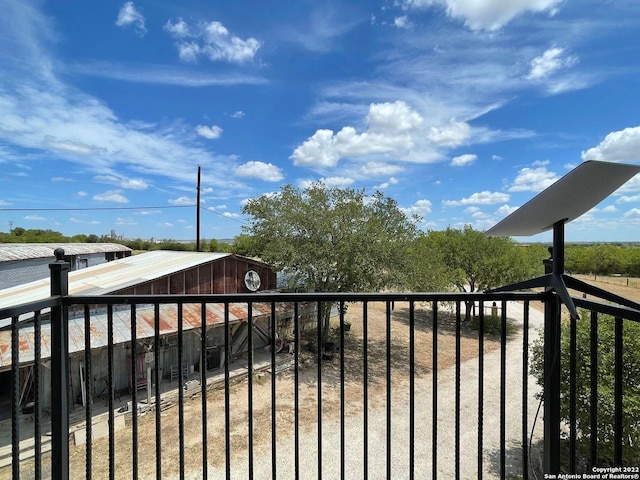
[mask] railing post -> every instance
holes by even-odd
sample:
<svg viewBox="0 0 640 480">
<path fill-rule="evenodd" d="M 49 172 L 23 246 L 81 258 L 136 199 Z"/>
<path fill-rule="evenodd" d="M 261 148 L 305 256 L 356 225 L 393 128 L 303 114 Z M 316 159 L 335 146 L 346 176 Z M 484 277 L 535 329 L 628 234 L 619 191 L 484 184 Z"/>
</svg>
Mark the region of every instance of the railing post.
<svg viewBox="0 0 640 480">
<path fill-rule="evenodd" d="M 51 380 L 52 476 L 54 480 L 67 480 L 69 476 L 69 427 L 68 404 L 68 308 L 58 305 L 51 308 L 51 340 L 52 344 L 51 359 Z M 51 296 L 68 296 L 68 281 L 69 263 L 64 261 L 64 250 L 59 248 L 55 250 L 56 261 L 50 264 L 50 278 Z"/>
<path fill-rule="evenodd" d="M 560 302 L 558 296 L 550 293 L 545 303 L 544 336 L 544 420 L 543 468 L 544 473 L 555 474 L 560 473 L 560 423 L 561 419 L 560 398 L 560 373 L 561 369 L 560 344 L 561 325 L 560 316 Z M 562 259 L 552 258 L 544 261 L 545 273 L 554 273 L 561 268 Z M 558 251 L 555 247 L 551 252 L 552 256 Z"/>
</svg>

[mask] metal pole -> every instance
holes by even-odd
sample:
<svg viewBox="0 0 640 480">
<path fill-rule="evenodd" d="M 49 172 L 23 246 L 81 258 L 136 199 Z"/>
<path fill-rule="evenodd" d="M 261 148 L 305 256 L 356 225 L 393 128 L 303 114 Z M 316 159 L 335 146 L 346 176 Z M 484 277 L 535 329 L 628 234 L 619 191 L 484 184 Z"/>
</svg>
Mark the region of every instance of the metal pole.
<svg viewBox="0 0 640 480">
<path fill-rule="evenodd" d="M 196 218 L 196 236 L 197 234 L 196 243 L 196 252 L 200 252 L 200 202 L 201 180 L 201 168 L 202 167 L 198 166 L 197 181 L 197 203 L 196 207 L 197 211 Z"/>
<path fill-rule="evenodd" d="M 543 467 L 544 473 L 553 474 L 558 474 L 560 470 L 560 371 L 561 364 L 560 353 L 560 301 L 558 296 L 548 292 L 548 297 L 545 303 L 544 338 L 544 446 Z M 552 258 L 544 261 L 545 273 L 561 274 L 564 267 L 564 255 L 563 232 L 558 234 L 558 223 L 554 227 L 554 238 L 553 247 L 550 251 Z"/>
<path fill-rule="evenodd" d="M 69 478 L 69 448 L 68 381 L 68 308 L 59 305 L 51 308 L 51 332 L 52 340 L 51 363 L 51 399 L 52 443 L 52 479 L 57 480 L 65 480 Z M 60 248 L 55 250 L 56 261 L 50 264 L 50 280 L 51 296 L 58 296 L 63 297 L 68 295 L 68 281 L 69 263 L 64 261 L 64 250 Z"/>
</svg>

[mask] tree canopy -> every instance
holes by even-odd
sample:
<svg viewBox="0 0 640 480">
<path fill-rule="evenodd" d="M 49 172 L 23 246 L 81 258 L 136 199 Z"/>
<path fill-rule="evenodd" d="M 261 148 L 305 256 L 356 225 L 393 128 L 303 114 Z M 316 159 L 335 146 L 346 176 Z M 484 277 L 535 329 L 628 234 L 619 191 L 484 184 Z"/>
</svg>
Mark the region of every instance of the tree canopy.
<svg viewBox="0 0 640 480">
<path fill-rule="evenodd" d="M 352 292 L 359 291 L 374 291 L 403 283 L 407 270 L 406 250 L 417 235 L 417 230 L 413 221 L 402 212 L 394 200 L 378 192 L 368 197 L 363 190 L 331 188 L 321 183 L 315 183 L 303 190 L 287 185 L 274 195 L 265 195 L 251 200 L 244 206 L 243 213 L 250 216 L 248 227 L 244 227 L 245 233 L 251 236 L 255 247 L 264 261 L 273 265 L 275 269 L 289 273 L 296 282 L 318 291 Z"/>
</svg>

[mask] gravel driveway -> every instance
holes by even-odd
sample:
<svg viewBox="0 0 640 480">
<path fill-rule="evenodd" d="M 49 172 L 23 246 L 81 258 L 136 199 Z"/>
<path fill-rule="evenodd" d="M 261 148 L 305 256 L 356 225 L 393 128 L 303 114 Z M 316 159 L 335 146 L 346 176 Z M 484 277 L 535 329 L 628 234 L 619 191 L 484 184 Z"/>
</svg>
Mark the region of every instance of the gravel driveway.
<svg viewBox="0 0 640 480">
<path fill-rule="evenodd" d="M 522 400 L 522 304 L 508 303 L 508 316 L 518 329 L 510 338 L 507 344 L 506 400 L 507 478 L 521 478 Z M 499 478 L 500 436 L 500 349 L 484 355 L 484 383 L 483 478 Z M 478 358 L 461 363 L 461 477 L 467 479 L 477 478 L 478 458 Z M 438 371 L 438 429 L 437 468 L 439 478 L 454 478 L 455 366 Z M 428 374 L 416 378 L 415 391 L 416 414 L 415 479 L 432 478 L 432 376 Z M 397 383 L 393 383 L 392 409 L 392 479 L 409 479 L 409 403 L 408 386 Z M 369 439 L 368 478 L 373 479 L 386 479 L 386 409 L 384 400 L 381 405 L 369 409 Z M 363 465 L 363 429 L 362 414 L 346 417 L 346 478 L 360 480 L 364 478 Z M 339 420 L 327 420 L 323 424 L 323 444 L 322 479 L 340 479 L 340 437 Z M 317 430 L 313 428 L 301 432 L 300 446 L 301 458 L 301 478 L 317 479 Z M 293 451 L 293 435 L 279 435 L 277 449 L 277 477 L 286 479 L 294 478 Z M 255 452 L 255 479 L 271 479 L 271 450 Z M 530 432 L 538 405 L 535 395 L 540 389 L 529 376 L 528 427 Z M 529 341 L 533 342 L 543 324 L 543 312 L 530 308 Z M 232 478 L 247 478 L 246 456 L 240 453 L 233 461 Z M 534 434 L 534 442 L 542 437 L 542 419 L 540 414 Z M 211 468 L 209 478 L 224 478 L 224 470 Z M 532 464 L 540 461 L 535 454 L 531 459 Z"/>
</svg>

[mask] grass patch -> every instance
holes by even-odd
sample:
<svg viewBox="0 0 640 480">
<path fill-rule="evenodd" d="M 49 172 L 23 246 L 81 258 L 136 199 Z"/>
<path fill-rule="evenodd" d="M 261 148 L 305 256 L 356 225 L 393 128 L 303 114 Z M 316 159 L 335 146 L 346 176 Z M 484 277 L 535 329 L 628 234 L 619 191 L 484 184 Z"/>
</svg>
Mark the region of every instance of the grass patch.
<svg viewBox="0 0 640 480">
<path fill-rule="evenodd" d="M 500 316 L 494 315 L 489 315 L 484 317 L 484 330 L 485 334 L 499 336 L 501 333 L 502 324 L 502 320 Z M 507 336 L 512 334 L 516 331 L 516 327 L 507 318 L 506 323 L 506 332 Z M 479 328 L 479 316 L 473 316 L 470 322 L 470 328 L 477 331 Z"/>
</svg>

